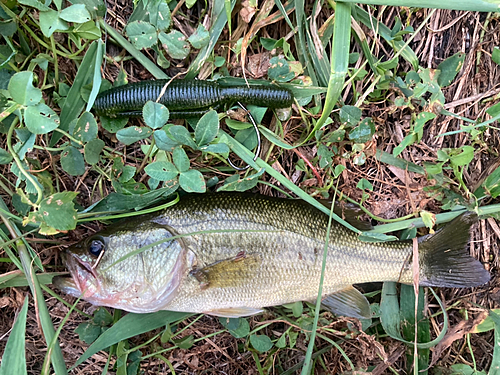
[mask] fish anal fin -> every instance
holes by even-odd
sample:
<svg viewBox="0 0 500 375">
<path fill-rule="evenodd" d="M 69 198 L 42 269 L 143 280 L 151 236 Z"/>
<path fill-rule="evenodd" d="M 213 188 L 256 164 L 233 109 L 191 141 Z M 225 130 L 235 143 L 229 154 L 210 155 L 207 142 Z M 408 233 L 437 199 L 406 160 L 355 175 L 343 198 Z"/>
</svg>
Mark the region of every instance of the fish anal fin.
<svg viewBox="0 0 500 375">
<path fill-rule="evenodd" d="M 371 318 L 371 311 L 369 303 L 365 296 L 359 291 L 352 286 L 348 287 L 328 296 L 322 301 L 322 305 L 330 311 L 337 315 L 347 316 L 362 319 L 367 319 Z"/>
<path fill-rule="evenodd" d="M 236 318 L 254 315 L 260 313 L 264 311 L 263 309 L 259 309 L 247 307 L 236 307 L 232 308 L 227 308 L 215 309 L 204 312 L 206 314 L 222 317 L 229 318 Z"/>
<path fill-rule="evenodd" d="M 260 265 L 262 260 L 259 254 L 255 253 L 249 254 L 240 251 L 236 256 L 223 260 L 218 261 L 204 267 L 194 269 L 191 273 L 200 283 L 201 288 L 204 289 L 215 287 L 234 287 L 246 283 L 250 280 L 255 277 L 255 271 Z"/>
</svg>

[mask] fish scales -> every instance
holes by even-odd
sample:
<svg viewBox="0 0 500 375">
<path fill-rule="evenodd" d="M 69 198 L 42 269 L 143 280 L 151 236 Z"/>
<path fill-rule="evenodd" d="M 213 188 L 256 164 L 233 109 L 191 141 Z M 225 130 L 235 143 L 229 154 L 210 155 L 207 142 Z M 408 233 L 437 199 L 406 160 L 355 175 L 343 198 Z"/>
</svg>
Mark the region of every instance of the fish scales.
<svg viewBox="0 0 500 375">
<path fill-rule="evenodd" d="M 267 197 L 255 194 L 221 193 L 185 196 L 176 204 L 159 213 L 149 214 L 116 224 L 68 249 L 66 263 L 73 278 L 55 280 L 62 290 L 77 296 L 83 294 L 83 298 L 95 304 L 116 307 L 135 312 L 170 310 L 234 317 L 258 313 L 264 307 L 299 301 L 312 301 L 317 297 L 329 216 L 303 201 Z M 351 285 L 365 282 L 386 281 L 412 282 L 412 241 L 399 241 L 379 243 L 361 242 L 355 233 L 333 221 L 328 244 L 323 292 L 326 305 L 335 311 L 357 317 L 370 316 L 368 301 Z M 489 274 L 479 262 L 471 257 L 466 249 L 470 227 L 478 218 L 474 213 L 465 213 L 432 235 L 419 239 L 419 277 L 421 285 L 435 286 L 466 287 L 481 285 L 489 281 Z M 181 236 L 173 240 L 167 240 L 173 236 Z"/>
</svg>

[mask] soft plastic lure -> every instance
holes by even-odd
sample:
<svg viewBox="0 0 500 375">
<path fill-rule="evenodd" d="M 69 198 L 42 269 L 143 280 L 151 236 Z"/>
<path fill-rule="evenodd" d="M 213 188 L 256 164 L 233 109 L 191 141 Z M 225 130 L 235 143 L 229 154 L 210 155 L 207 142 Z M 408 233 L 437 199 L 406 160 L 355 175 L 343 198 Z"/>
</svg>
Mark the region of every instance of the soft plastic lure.
<svg viewBox="0 0 500 375">
<path fill-rule="evenodd" d="M 202 114 L 211 108 L 216 108 L 222 106 L 241 102 L 271 108 L 283 108 L 290 107 L 294 99 L 291 91 L 285 88 L 276 86 L 224 86 L 212 81 L 194 80 L 190 81 L 178 80 L 157 80 L 153 81 L 143 81 L 116 87 L 99 94 L 94 104 L 94 108 L 97 114 L 112 117 L 140 116 L 144 105 L 149 100 L 159 102 L 168 108 L 172 117 L 190 117 Z"/>
</svg>

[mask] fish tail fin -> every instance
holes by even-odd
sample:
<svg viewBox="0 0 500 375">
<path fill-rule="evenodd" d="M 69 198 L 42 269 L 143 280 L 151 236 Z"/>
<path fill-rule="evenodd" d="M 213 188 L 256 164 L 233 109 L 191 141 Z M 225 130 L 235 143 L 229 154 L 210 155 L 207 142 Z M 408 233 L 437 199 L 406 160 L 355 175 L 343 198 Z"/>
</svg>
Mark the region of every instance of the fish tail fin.
<svg viewBox="0 0 500 375">
<path fill-rule="evenodd" d="M 423 238 L 419 244 L 420 284 L 424 286 L 453 287 L 473 287 L 485 284 L 490 280 L 490 275 L 479 261 L 470 256 L 467 246 L 469 242 L 471 225 L 477 221 L 477 214 L 473 212 L 467 212 L 459 216 L 432 235 Z"/>
</svg>

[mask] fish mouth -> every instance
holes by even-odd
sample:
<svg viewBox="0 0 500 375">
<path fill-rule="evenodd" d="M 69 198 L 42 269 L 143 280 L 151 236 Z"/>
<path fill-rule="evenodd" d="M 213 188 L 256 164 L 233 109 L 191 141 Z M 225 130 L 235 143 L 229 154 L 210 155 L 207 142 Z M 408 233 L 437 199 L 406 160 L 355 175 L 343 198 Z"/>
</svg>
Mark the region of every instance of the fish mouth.
<svg viewBox="0 0 500 375">
<path fill-rule="evenodd" d="M 86 299 L 94 295 L 100 285 L 95 269 L 89 264 L 76 255 L 70 252 L 64 253 L 64 256 L 66 265 L 71 275 L 67 277 L 55 277 L 52 283 L 62 291 L 70 295 Z"/>
</svg>

